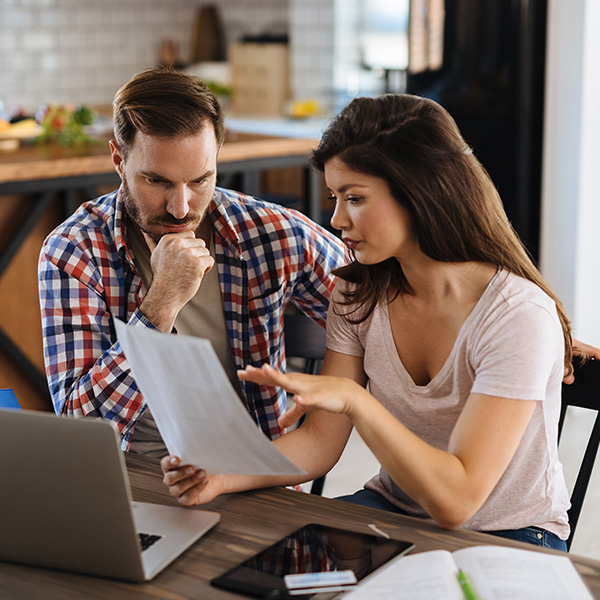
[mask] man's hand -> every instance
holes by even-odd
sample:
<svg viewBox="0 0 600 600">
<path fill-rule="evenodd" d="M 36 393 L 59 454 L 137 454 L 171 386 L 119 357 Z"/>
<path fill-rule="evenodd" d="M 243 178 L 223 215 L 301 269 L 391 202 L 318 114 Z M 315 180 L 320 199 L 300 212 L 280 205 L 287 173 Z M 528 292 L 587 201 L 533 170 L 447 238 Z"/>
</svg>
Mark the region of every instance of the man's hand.
<svg viewBox="0 0 600 600">
<path fill-rule="evenodd" d="M 170 494 L 176 498 L 180 504 L 188 506 L 202 504 L 209 502 L 219 495 L 224 492 L 222 475 L 213 475 L 209 476 L 202 470 L 190 465 L 181 465 L 179 457 L 175 456 L 166 456 L 161 461 L 161 467 L 163 471 L 163 481 L 168 488 Z"/>
<path fill-rule="evenodd" d="M 164 235 L 157 244 L 150 236 L 142 232 L 151 253 L 151 264 L 153 279 L 148 291 L 140 307 L 143 314 L 160 330 L 170 332 L 181 309 L 191 300 L 198 290 L 203 277 L 215 265 L 204 240 L 196 237 L 193 231 L 184 232 Z"/>
<path fill-rule="evenodd" d="M 572 337 L 573 353 L 573 357 L 580 357 L 585 360 L 596 360 L 600 359 L 600 349 L 580 341 Z M 567 375 L 566 370 L 565 371 L 565 375 L 563 379 L 563 383 L 570 384 L 574 382 L 575 378 L 574 374 Z"/>
<path fill-rule="evenodd" d="M 573 351 L 574 356 L 580 356 L 585 359 L 600 359 L 600 349 L 590 345 L 582 342 L 572 337 Z"/>
</svg>

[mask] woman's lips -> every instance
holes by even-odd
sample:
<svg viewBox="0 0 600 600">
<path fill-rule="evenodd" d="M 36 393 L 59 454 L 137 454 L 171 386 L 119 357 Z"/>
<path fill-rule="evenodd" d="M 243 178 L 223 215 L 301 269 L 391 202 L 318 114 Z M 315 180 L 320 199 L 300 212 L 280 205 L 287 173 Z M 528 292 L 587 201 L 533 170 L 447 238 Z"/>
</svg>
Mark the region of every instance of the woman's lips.
<svg viewBox="0 0 600 600">
<path fill-rule="evenodd" d="M 355 248 L 360 242 L 347 238 L 343 237 L 342 240 L 350 250 L 355 249 Z"/>
</svg>

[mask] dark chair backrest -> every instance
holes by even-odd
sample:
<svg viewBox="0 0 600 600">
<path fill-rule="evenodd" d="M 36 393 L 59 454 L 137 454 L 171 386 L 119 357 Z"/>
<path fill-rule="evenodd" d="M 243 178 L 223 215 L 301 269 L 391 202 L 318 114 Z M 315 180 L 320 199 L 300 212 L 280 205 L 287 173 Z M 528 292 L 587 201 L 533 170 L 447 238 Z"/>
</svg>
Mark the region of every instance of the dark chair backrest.
<svg viewBox="0 0 600 600">
<path fill-rule="evenodd" d="M 287 357 L 294 357 L 306 359 L 306 364 L 304 372 L 312 374 L 318 374 L 325 354 L 326 346 L 326 337 L 325 330 L 310 318 L 302 313 L 285 313 L 284 318 L 285 346 Z"/>
<path fill-rule="evenodd" d="M 559 424 L 559 441 L 560 441 L 566 414 L 569 406 L 579 407 L 595 411 L 596 415 L 594 423 L 576 479 L 571 496 L 571 507 L 568 512 L 571 529 L 571 533 L 567 541 L 567 548 L 570 549 L 592 473 L 600 442 L 600 361 L 591 360 L 581 364 L 575 364 L 575 383 L 568 385 L 563 383 L 562 390 L 562 403 Z"/>
<path fill-rule="evenodd" d="M 304 373 L 315 374 L 319 373 L 325 355 L 326 345 L 326 339 L 325 330 L 303 313 L 284 313 L 284 320 L 286 358 L 300 358 L 305 359 Z M 325 479 L 325 475 L 313 481 L 311 488 L 311 494 L 322 495 Z"/>
</svg>

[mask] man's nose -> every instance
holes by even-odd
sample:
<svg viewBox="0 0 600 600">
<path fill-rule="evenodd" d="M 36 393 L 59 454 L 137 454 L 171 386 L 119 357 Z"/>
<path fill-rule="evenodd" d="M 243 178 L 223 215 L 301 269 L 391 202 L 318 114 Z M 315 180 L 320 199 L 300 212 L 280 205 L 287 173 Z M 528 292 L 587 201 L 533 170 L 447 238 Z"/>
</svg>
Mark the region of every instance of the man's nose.
<svg viewBox="0 0 600 600">
<path fill-rule="evenodd" d="M 178 219 L 182 219 L 186 217 L 190 209 L 191 192 L 186 186 L 182 185 L 180 186 L 174 186 L 169 192 L 167 203 L 167 211 L 174 217 Z"/>
</svg>

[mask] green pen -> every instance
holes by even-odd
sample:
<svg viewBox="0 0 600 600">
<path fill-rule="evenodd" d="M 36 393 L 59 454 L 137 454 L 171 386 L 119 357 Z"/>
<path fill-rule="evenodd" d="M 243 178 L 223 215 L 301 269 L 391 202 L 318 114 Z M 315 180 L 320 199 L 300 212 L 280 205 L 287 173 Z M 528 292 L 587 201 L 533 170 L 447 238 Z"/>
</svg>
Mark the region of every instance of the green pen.
<svg viewBox="0 0 600 600">
<path fill-rule="evenodd" d="M 472 586 L 471 582 L 469 578 L 463 570 L 459 570 L 458 575 L 458 579 L 464 594 L 466 600 L 480 600 L 478 595 L 475 592 Z"/>
</svg>

